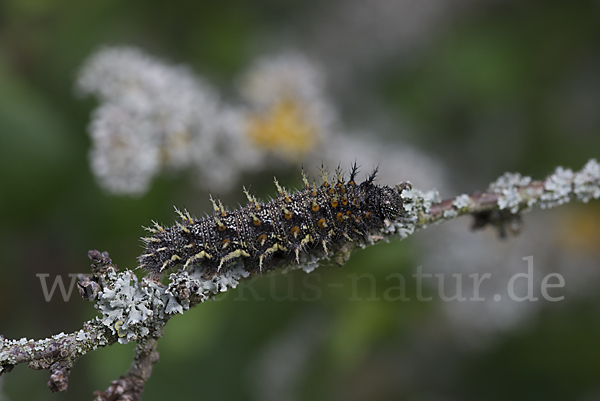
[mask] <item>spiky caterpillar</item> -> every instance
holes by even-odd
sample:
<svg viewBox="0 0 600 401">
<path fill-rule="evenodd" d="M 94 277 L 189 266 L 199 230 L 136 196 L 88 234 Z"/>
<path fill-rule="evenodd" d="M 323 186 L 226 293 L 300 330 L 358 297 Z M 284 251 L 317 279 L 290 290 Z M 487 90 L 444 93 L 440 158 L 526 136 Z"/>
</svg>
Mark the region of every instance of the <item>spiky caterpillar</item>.
<svg viewBox="0 0 600 401">
<path fill-rule="evenodd" d="M 304 251 L 316 248 L 326 254 L 349 241 L 364 241 L 370 234 L 383 227 L 385 219 L 393 220 L 401 216 L 402 201 L 397 189 L 373 184 L 377 170 L 364 182 L 357 184 L 355 180 L 357 169 L 356 164 L 352 169 L 349 181 L 345 182 L 340 171 L 336 170 L 337 181 L 329 183 L 324 172 L 321 186 L 310 185 L 303 172 L 304 189 L 290 194 L 275 181 L 279 193 L 277 197 L 266 203 L 260 202 L 244 189 L 250 204 L 238 210 L 227 211 L 220 202 L 212 200 L 215 211 L 213 215 L 198 220 L 175 209 L 182 220 L 171 227 L 165 228 L 156 223 L 149 230 L 154 236 L 143 238 L 147 250 L 138 258 L 140 266 L 158 278 L 164 270 L 177 266 L 188 267 L 201 266 L 208 273 L 219 274 L 241 259 L 246 269 L 252 271 L 262 271 L 268 268 L 274 257 L 280 257 L 300 263 Z"/>
</svg>

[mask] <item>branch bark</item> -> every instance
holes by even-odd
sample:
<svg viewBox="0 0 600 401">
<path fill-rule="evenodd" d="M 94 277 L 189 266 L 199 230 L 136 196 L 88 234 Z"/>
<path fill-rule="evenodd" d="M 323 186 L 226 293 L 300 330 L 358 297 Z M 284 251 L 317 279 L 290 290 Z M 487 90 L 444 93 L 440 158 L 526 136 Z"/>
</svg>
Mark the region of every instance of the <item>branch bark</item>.
<svg viewBox="0 0 600 401">
<path fill-rule="evenodd" d="M 146 382 L 151 374 L 153 364 L 158 361 L 157 342 L 162 335 L 163 327 L 171 317 L 207 300 L 213 299 L 219 293 L 236 287 L 239 282 L 252 276 L 241 263 L 223 275 L 208 277 L 200 270 L 181 270 L 170 274 L 167 286 L 145 277 L 140 282 L 132 271 L 119 272 L 106 252 L 90 251 L 88 255 L 92 261 L 92 275 L 79 277 L 78 288 L 82 298 L 94 302 L 101 315 L 84 323 L 79 331 L 69 334 L 61 333 L 42 340 L 7 340 L 0 336 L 0 375 L 11 370 L 15 365 L 26 363 L 31 369 L 51 371 L 48 386 L 52 392 L 67 390 L 69 374 L 76 361 L 88 352 L 117 343 L 137 342 L 133 364 L 125 375 L 112 382 L 106 391 L 93 393 L 97 401 L 140 400 Z M 426 193 L 413 188 L 406 182 L 395 187 L 403 200 L 404 213 L 398 220 L 386 222 L 386 227 L 368 240 L 371 244 L 392 237 L 405 238 L 433 223 L 439 223 L 468 214 L 475 216 L 474 229 L 493 224 L 503 236 L 508 230 L 513 231 L 520 220 L 520 215 L 535 206 L 548 208 L 564 204 L 572 200 L 583 202 L 600 198 L 600 165 L 592 158 L 579 173 L 560 167 L 545 180 L 535 181 L 517 174 L 504 174 L 485 191 L 461 195 L 442 201 L 434 190 Z M 299 265 L 288 261 L 282 261 L 270 268 L 285 269 L 302 269 L 309 272 L 320 265 L 332 261 L 343 264 L 355 249 L 366 244 L 348 243 L 333 253 L 325 254 L 316 250 L 306 254 Z"/>
</svg>

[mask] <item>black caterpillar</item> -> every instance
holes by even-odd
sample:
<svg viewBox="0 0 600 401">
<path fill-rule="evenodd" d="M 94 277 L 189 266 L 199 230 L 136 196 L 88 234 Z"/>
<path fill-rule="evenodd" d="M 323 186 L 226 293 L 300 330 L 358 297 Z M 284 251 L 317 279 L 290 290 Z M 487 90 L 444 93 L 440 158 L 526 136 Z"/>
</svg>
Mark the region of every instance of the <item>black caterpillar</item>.
<svg viewBox="0 0 600 401">
<path fill-rule="evenodd" d="M 250 203 L 239 210 L 227 211 L 220 202 L 212 200 L 215 211 L 213 215 L 198 220 L 175 209 L 183 221 L 166 229 L 155 223 L 153 228 L 146 228 L 155 235 L 143 239 L 147 250 L 138 258 L 140 266 L 157 278 L 164 270 L 177 266 L 202 266 L 207 273 L 220 273 L 242 258 L 246 271 L 262 271 L 269 267 L 274 257 L 288 259 L 299 263 L 304 252 L 318 247 L 325 254 L 349 241 L 364 241 L 368 236 L 384 226 L 384 219 L 393 220 L 401 216 L 402 200 L 397 189 L 373 184 L 377 169 L 362 183 L 356 185 L 357 164 L 352 169 L 349 180 L 346 184 L 338 167 L 336 171 L 337 179 L 335 183 L 329 183 L 323 171 L 323 182 L 320 186 L 310 185 L 304 173 L 302 175 L 305 187 L 291 195 L 275 181 L 279 195 L 267 203 L 261 203 L 244 189 Z"/>
</svg>

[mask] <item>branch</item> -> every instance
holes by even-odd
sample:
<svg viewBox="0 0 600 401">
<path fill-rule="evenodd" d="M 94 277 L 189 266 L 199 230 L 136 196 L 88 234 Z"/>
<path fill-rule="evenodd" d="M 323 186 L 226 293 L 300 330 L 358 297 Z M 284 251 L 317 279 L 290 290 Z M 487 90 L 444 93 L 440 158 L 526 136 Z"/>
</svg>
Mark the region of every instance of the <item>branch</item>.
<svg viewBox="0 0 600 401">
<path fill-rule="evenodd" d="M 109 387 L 105 392 L 98 391 L 94 392 L 94 401 L 108 401 L 119 400 L 136 401 L 141 400 L 141 396 L 144 389 L 145 383 L 149 378 L 152 372 L 152 365 L 158 361 L 160 355 L 156 352 L 157 342 L 157 338 L 151 338 L 153 339 L 143 340 L 138 343 L 135 350 L 134 362 L 125 376 L 121 376 L 118 380 L 113 381 Z"/>
<path fill-rule="evenodd" d="M 11 370 L 17 364 L 27 363 L 34 370 L 47 369 L 51 374 L 48 386 L 53 391 L 64 391 L 67 387 L 70 370 L 78 359 L 90 351 L 116 343 L 137 342 L 134 362 L 126 375 L 113 382 L 105 392 L 95 392 L 95 400 L 139 400 L 158 356 L 156 349 L 157 340 L 162 336 L 163 328 L 171 317 L 236 286 L 240 281 L 254 276 L 247 270 L 256 271 L 256 266 L 246 266 L 240 261 L 235 267 L 220 275 L 207 276 L 201 269 L 181 270 L 170 274 L 168 286 L 146 277 L 140 281 L 132 271 L 119 272 L 106 252 L 91 251 L 87 254 L 93 260 L 91 277 L 81 276 L 77 286 L 83 298 L 94 302 L 101 315 L 83 324 L 83 328 L 71 334 L 61 333 L 43 340 L 6 340 L 0 335 L 0 375 Z M 474 228 L 495 225 L 503 236 L 507 230 L 514 231 L 514 225 L 520 221 L 520 213 L 528 211 L 535 205 L 543 209 L 561 205 L 572 200 L 583 202 L 600 198 L 600 165 L 592 158 L 579 173 L 560 167 L 543 181 L 534 181 L 529 177 L 507 173 L 491 184 L 486 191 L 440 201 L 438 193 L 434 191 L 425 193 L 411 187 L 410 183 L 402 183 L 395 187 L 402 199 L 403 214 L 396 221 L 388 221 L 382 230 L 369 238 L 369 245 L 392 237 L 405 238 L 433 223 L 440 223 L 467 214 L 475 216 Z M 331 261 L 343 265 L 354 249 L 367 245 L 350 241 L 327 255 L 317 249 L 307 252 L 298 264 L 282 259 L 269 267 L 289 270 L 301 268 L 307 272 Z"/>
</svg>

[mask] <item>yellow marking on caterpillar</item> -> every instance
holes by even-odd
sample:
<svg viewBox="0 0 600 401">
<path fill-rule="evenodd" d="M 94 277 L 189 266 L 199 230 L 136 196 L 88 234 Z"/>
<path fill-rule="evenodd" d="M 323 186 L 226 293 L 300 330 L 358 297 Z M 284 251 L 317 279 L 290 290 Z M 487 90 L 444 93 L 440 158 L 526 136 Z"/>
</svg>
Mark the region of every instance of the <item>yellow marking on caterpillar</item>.
<svg viewBox="0 0 600 401">
<path fill-rule="evenodd" d="M 306 237 L 301 241 L 300 247 L 301 245 L 302 247 L 309 243 L 314 241 L 314 240 L 309 233 L 308 235 L 304 236 Z"/>
<path fill-rule="evenodd" d="M 245 187 L 244 185 L 243 187 L 243 191 L 247 198 L 250 203 L 253 203 L 253 199 L 249 192 Z"/>
<path fill-rule="evenodd" d="M 336 175 L 337 184 L 340 185 L 343 183 L 342 174 L 341 175 L 341 170 L 340 166 L 338 166 L 335 171 Z"/>
<path fill-rule="evenodd" d="M 318 204 L 314 198 L 312 201 L 312 205 L 311 207 L 312 211 L 317 212 L 320 208 Z"/>
<path fill-rule="evenodd" d="M 286 220 L 292 219 L 291 218 L 293 215 L 288 209 L 284 207 L 283 210 L 284 212 L 284 216 Z"/>
<path fill-rule="evenodd" d="M 305 188 L 309 188 L 310 186 L 309 182 L 308 181 L 307 177 L 304 172 L 303 167 L 301 173 L 303 182 L 305 186 Z"/>
<path fill-rule="evenodd" d="M 187 234 L 190 234 L 191 231 L 180 223 L 178 222 L 176 223 L 179 228 Z"/>
<path fill-rule="evenodd" d="M 164 228 L 157 223 L 158 222 L 152 221 L 157 230 L 161 232 L 165 232 Z"/>
<path fill-rule="evenodd" d="M 309 233 L 301 242 L 298 248 L 295 249 L 296 257 L 296 261 L 298 264 L 300 263 L 299 258 L 299 254 L 300 250 L 304 248 L 307 244 L 313 241 L 313 240 Z"/>
<path fill-rule="evenodd" d="M 215 220 L 217 223 L 219 232 L 220 231 L 224 231 L 226 228 L 226 227 L 222 222 L 221 220 L 216 217 L 215 216 Z"/>
<path fill-rule="evenodd" d="M 326 172 L 324 167 L 322 165 L 321 167 L 321 171 L 323 183 L 324 186 L 329 186 L 328 178 L 327 176 L 327 172 Z"/>
<path fill-rule="evenodd" d="M 263 254 L 259 257 L 259 269 L 262 273 L 262 269 L 263 259 L 269 254 L 277 252 L 279 250 L 283 251 L 287 251 L 287 248 L 286 248 L 281 245 L 277 243 L 276 242 L 273 246 L 265 250 Z"/>
<path fill-rule="evenodd" d="M 193 261 L 204 258 L 210 258 L 212 257 L 205 252 L 206 251 L 201 251 L 200 253 L 196 254 L 189 258 L 187 260 L 183 267 L 184 269 L 188 267 Z"/>
<path fill-rule="evenodd" d="M 338 199 L 337 194 L 335 195 L 334 196 L 331 201 L 331 206 L 335 208 L 338 206 Z"/>
<path fill-rule="evenodd" d="M 278 182 L 275 176 L 274 178 L 274 182 L 278 191 L 279 194 L 283 194 L 284 192 L 284 191 Z"/>
<path fill-rule="evenodd" d="M 175 211 L 184 222 L 185 220 L 186 222 L 187 218 L 178 208 L 174 206 Z"/>
<path fill-rule="evenodd" d="M 209 195 L 209 198 L 212 204 L 215 211 L 216 212 L 220 212 L 222 216 L 226 216 L 226 212 L 221 200 L 218 200 L 218 205 L 217 202 L 212 197 L 212 195 Z"/>
<path fill-rule="evenodd" d="M 295 226 L 291 228 L 290 233 L 294 236 L 292 237 L 297 238 L 298 234 L 299 234 L 300 230 L 298 226 Z"/>
<path fill-rule="evenodd" d="M 219 205 L 221 209 L 221 214 L 224 218 L 227 214 L 225 208 L 222 203 L 220 199 L 219 201 Z"/>
<path fill-rule="evenodd" d="M 220 260 L 220 262 L 217 270 L 220 271 L 220 270 L 225 262 L 232 260 L 236 258 L 244 256 L 245 257 L 249 257 L 250 255 L 245 251 L 241 249 L 238 249 L 228 254 Z"/>
<path fill-rule="evenodd" d="M 247 197 L 248 200 L 250 204 L 254 206 L 255 210 L 260 210 L 260 206 L 259 203 L 255 197 L 251 195 L 245 187 L 243 187 L 243 191 Z"/>
</svg>

